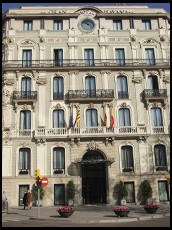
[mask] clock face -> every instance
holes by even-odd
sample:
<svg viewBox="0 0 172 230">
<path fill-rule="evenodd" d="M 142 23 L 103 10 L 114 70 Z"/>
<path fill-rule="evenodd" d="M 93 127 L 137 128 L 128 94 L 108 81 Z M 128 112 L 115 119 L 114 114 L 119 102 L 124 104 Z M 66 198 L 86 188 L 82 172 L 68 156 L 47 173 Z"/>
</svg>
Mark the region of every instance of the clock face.
<svg viewBox="0 0 172 230">
<path fill-rule="evenodd" d="M 89 19 L 84 19 L 81 23 L 81 28 L 86 32 L 92 32 L 95 26 L 95 24 L 93 20 Z"/>
</svg>

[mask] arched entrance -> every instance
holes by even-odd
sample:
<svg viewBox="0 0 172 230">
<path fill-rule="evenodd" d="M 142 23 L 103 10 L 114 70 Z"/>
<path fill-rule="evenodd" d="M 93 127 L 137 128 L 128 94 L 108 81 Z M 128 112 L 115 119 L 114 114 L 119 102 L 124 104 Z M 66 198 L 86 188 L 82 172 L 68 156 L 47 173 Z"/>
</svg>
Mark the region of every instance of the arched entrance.
<svg viewBox="0 0 172 230">
<path fill-rule="evenodd" d="M 106 173 L 106 163 L 107 161 L 101 153 L 96 150 L 89 150 L 83 157 L 80 163 L 81 163 L 82 173 L 82 190 L 83 204 L 106 204 L 107 202 L 107 194 Z"/>
</svg>

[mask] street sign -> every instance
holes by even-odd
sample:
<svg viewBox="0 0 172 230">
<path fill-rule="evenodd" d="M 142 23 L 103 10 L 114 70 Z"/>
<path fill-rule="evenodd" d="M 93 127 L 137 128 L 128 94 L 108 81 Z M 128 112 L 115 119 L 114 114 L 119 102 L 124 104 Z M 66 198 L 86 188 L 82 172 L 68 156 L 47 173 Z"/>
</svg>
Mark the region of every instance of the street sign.
<svg viewBox="0 0 172 230">
<path fill-rule="evenodd" d="M 45 177 L 43 177 L 41 181 L 42 186 L 46 186 L 48 183 L 48 179 Z"/>
</svg>

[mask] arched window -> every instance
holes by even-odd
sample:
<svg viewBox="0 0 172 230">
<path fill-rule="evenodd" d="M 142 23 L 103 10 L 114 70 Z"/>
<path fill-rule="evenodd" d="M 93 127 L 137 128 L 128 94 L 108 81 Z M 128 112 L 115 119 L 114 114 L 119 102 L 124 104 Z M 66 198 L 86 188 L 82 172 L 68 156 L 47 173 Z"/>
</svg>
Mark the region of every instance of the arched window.
<svg viewBox="0 0 172 230">
<path fill-rule="evenodd" d="M 134 167 L 133 156 L 133 150 L 132 146 L 122 146 L 121 149 L 121 153 L 122 165 L 123 171 L 134 171 Z"/>
<path fill-rule="evenodd" d="M 53 150 L 53 170 L 58 170 L 65 169 L 65 149 L 61 147 L 55 147 Z"/>
<path fill-rule="evenodd" d="M 64 115 L 64 111 L 60 109 L 58 110 L 54 110 L 53 113 L 53 128 L 61 128 L 65 127 Z"/>
<path fill-rule="evenodd" d="M 97 110 L 95 109 L 87 109 L 86 114 L 86 126 L 89 127 L 98 127 L 98 119 Z"/>
<path fill-rule="evenodd" d="M 96 86 L 95 77 L 91 76 L 87 76 L 85 79 L 85 88 L 87 97 L 95 97 L 96 95 Z"/>
<path fill-rule="evenodd" d="M 19 150 L 19 154 L 18 169 L 20 174 L 28 174 L 28 170 L 30 170 L 30 166 L 31 158 L 30 148 L 20 148 Z"/>
<path fill-rule="evenodd" d="M 64 99 L 64 85 L 63 78 L 61 77 L 54 77 L 53 82 L 53 100 L 60 100 Z"/>
<path fill-rule="evenodd" d="M 124 98 L 128 98 L 128 90 L 127 77 L 123 76 L 118 76 L 117 79 L 118 93 L 118 97 L 119 99 Z"/>
</svg>

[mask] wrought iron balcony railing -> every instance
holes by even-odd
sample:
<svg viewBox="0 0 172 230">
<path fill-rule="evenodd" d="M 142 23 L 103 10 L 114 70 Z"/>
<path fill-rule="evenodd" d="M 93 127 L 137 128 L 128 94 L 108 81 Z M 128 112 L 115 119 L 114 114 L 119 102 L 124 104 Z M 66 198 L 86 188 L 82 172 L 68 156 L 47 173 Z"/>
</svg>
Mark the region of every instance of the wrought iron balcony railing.
<svg viewBox="0 0 172 230">
<path fill-rule="evenodd" d="M 106 99 L 108 98 L 113 99 L 114 97 L 114 90 L 112 89 L 106 89 L 108 90 L 103 89 L 100 89 L 96 90 L 69 90 L 67 94 L 66 95 L 66 99 L 69 100 L 81 99 L 90 98 L 94 98 L 98 99 L 99 98 Z"/>
<path fill-rule="evenodd" d="M 167 89 L 145 89 L 144 92 L 144 98 L 160 98 L 167 97 Z"/>
<path fill-rule="evenodd" d="M 14 91 L 13 94 L 13 100 L 37 100 L 37 91 Z"/>
<path fill-rule="evenodd" d="M 53 95 L 53 100 L 63 100 L 64 98 L 64 93 L 62 92 L 54 92 Z"/>
<path fill-rule="evenodd" d="M 101 67 L 106 66 L 106 67 L 131 66 L 159 66 L 168 66 L 170 65 L 170 61 L 169 59 L 163 60 L 165 59 L 152 59 L 154 60 L 146 59 L 96 59 L 92 60 L 78 59 L 65 59 L 61 60 L 57 60 L 59 61 L 51 60 L 7 60 L 2 62 L 2 67 L 5 68 L 34 68 L 32 67 L 39 68 L 43 68 L 70 67 Z"/>
</svg>

